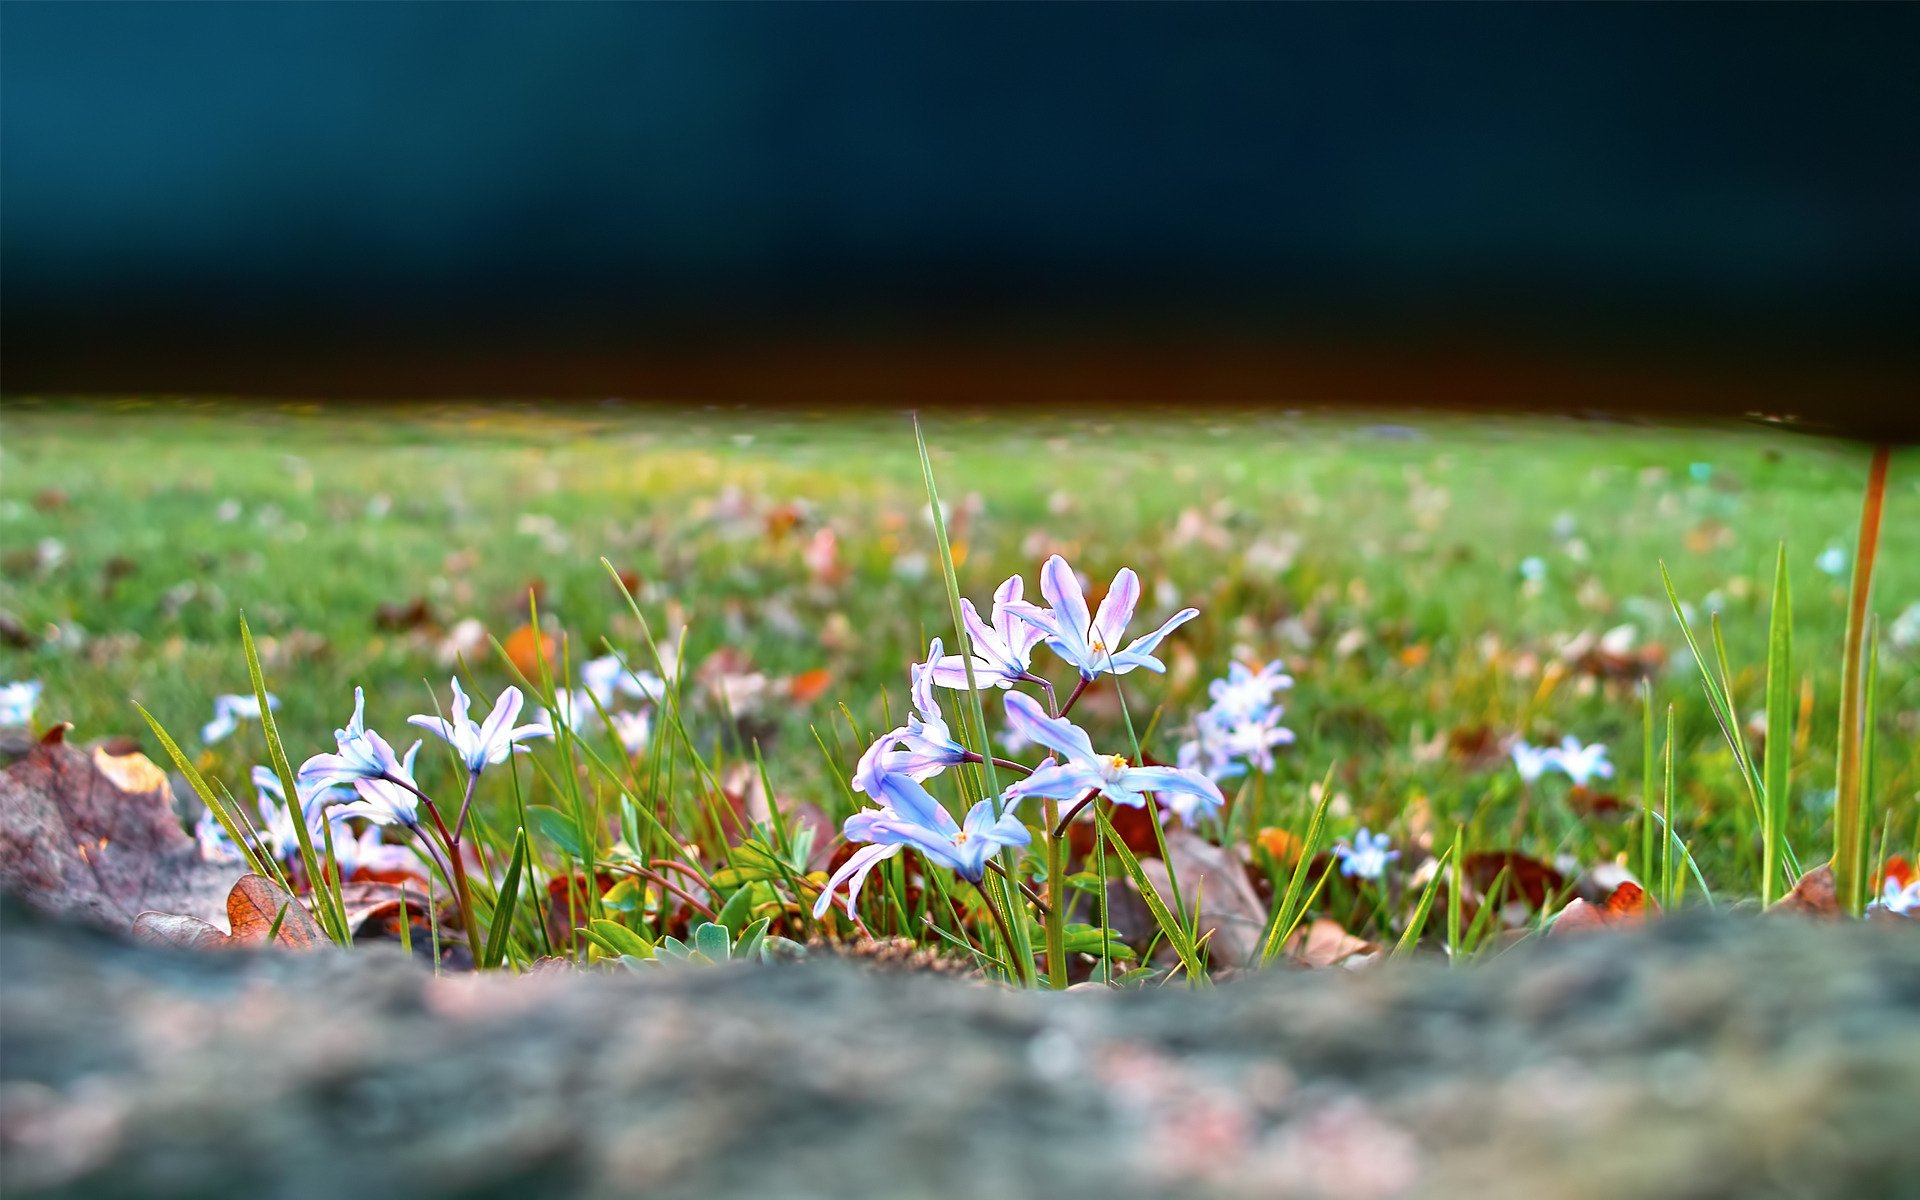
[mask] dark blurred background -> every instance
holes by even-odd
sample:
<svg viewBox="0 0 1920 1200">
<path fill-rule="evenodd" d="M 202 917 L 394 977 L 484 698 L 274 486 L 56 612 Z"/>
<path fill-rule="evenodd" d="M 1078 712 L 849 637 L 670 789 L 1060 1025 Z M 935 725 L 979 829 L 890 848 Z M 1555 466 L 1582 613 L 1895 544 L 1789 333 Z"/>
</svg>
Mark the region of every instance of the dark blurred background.
<svg viewBox="0 0 1920 1200">
<path fill-rule="evenodd" d="M 6 3 L 0 13 L 0 294 L 8 392 L 181 391 L 384 397 L 483 393 L 805 401 L 1199 399 L 1786 409 L 1897 433 L 1915 422 L 1920 216 L 1916 5 L 918 5 Z"/>
</svg>

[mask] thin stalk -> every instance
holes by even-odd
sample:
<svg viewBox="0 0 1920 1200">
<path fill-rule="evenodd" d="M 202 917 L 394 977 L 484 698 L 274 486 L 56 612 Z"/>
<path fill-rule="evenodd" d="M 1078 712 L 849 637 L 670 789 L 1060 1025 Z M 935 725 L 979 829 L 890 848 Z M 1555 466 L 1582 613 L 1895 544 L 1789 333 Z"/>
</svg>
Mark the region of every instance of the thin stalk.
<svg viewBox="0 0 1920 1200">
<path fill-rule="evenodd" d="M 1869 598 L 1884 503 L 1890 448 L 1885 443 L 1875 448 L 1870 466 L 1860 525 L 1844 647 L 1835 815 L 1835 844 L 1832 862 L 1836 897 L 1845 913 L 1858 914 L 1862 908 L 1863 890 L 1862 870 L 1865 827 L 1862 776 L 1864 650 Z"/>
</svg>

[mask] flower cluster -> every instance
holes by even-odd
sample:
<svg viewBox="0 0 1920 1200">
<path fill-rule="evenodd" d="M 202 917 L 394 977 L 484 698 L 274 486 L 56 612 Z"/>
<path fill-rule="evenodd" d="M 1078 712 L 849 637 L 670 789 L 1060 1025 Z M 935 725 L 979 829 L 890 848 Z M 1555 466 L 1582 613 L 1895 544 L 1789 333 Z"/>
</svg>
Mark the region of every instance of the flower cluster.
<svg viewBox="0 0 1920 1200">
<path fill-rule="evenodd" d="M 1516 742 L 1509 753 L 1522 779 L 1531 785 L 1550 769 L 1560 770 L 1578 786 L 1585 787 L 1594 778 L 1611 779 L 1615 769 L 1608 759 L 1608 749 L 1602 742 L 1584 746 L 1575 738 L 1568 734 L 1557 747 L 1535 747 L 1524 741 Z"/>
<path fill-rule="evenodd" d="M 1332 852 L 1339 863 L 1342 874 L 1350 878 L 1377 880 L 1383 875 L 1388 863 L 1400 856 L 1400 851 L 1388 850 L 1389 838 L 1385 833 L 1373 834 L 1364 826 L 1356 835 L 1351 845 L 1342 840 L 1333 847 Z"/>
<path fill-rule="evenodd" d="M 1211 706 L 1194 717 L 1192 738 L 1179 747 L 1177 761 L 1181 767 L 1197 770 L 1218 781 L 1245 774 L 1249 768 L 1265 773 L 1274 769 L 1274 748 L 1294 743 L 1294 733 L 1279 723 L 1285 708 L 1274 700 L 1277 693 L 1294 683 L 1275 661 L 1256 671 L 1239 662 L 1230 663 L 1228 676 L 1210 683 Z"/>
<path fill-rule="evenodd" d="M 649 742 L 652 729 L 652 707 L 629 709 L 620 707 L 622 698 L 638 701 L 644 706 L 658 705 L 666 696 L 667 682 L 654 673 L 631 667 L 616 655 L 611 654 L 585 662 L 580 671 L 581 687 L 556 692 L 554 710 L 538 709 L 534 723 L 552 733 L 560 726 L 576 731 L 597 725 L 604 710 L 613 732 L 629 757 L 639 754 Z"/>
<path fill-rule="evenodd" d="M 367 814 L 352 807 L 350 789 L 331 786 L 302 789 L 299 808 L 307 826 L 308 839 L 317 853 L 324 854 L 330 825 L 334 859 L 344 883 L 365 874 L 422 876 L 425 870 L 416 855 L 405 846 L 384 842 L 378 823 L 370 821 L 356 833 L 352 821 Z M 293 864 L 301 858 L 298 832 L 279 777 L 269 768 L 255 765 L 251 774 L 259 819 L 254 831 L 261 850 L 282 863 Z M 195 834 L 203 859 L 220 862 L 239 862 L 245 857 L 209 809 L 195 826 Z"/>
<path fill-rule="evenodd" d="M 201 739 L 204 744 L 211 745 L 233 734 L 241 720 L 258 722 L 262 717 L 259 700 L 253 694 L 225 694 L 215 697 L 213 717 L 201 730 Z M 267 694 L 267 708 L 278 712 L 279 704 L 277 697 Z"/>
<path fill-rule="evenodd" d="M 1064 559 L 1055 554 L 1041 569 L 1040 585 L 1046 608 L 1023 599 L 1024 583 L 1018 575 L 1005 581 L 995 593 L 990 622 L 983 619 L 969 599 L 960 605 L 972 655 L 946 653 L 942 639 L 933 639 L 926 661 L 910 669 L 912 712 L 905 724 L 886 733 L 865 750 L 851 784 L 875 805 L 849 817 L 842 830 L 849 842 L 866 843 L 831 876 L 814 909 L 822 916 L 843 884 L 850 917 L 866 877 L 877 864 L 909 847 L 972 884 L 981 882 L 993 857 L 1003 848 L 1030 844 L 1031 834 L 1015 813 L 1025 799 L 1093 800 L 1144 808 L 1152 795 L 1186 816 L 1224 803 L 1218 785 L 1204 773 L 1183 767 L 1133 765 L 1123 755 L 1098 753 L 1089 735 L 1066 718 L 1075 698 L 1102 674 L 1122 675 L 1138 668 L 1165 672 L 1153 652 L 1169 631 L 1198 614 L 1184 609 L 1148 635 L 1124 641 L 1141 594 L 1136 572 L 1121 569 L 1095 613 L 1089 611 L 1080 582 Z M 982 762 L 949 728 L 935 689 L 966 690 L 970 673 L 973 687 L 1006 689 L 1003 712 L 1014 744 L 1043 746 L 1050 754 L 1037 767 L 1001 763 L 1024 774 L 995 796 L 979 800 L 958 822 L 924 785 L 954 765 Z M 1017 684 L 1034 684 L 1053 701 L 1052 684 L 1031 669 L 1032 652 L 1043 643 L 1078 672 L 1080 683 L 1064 709 L 1051 713 Z"/>
</svg>

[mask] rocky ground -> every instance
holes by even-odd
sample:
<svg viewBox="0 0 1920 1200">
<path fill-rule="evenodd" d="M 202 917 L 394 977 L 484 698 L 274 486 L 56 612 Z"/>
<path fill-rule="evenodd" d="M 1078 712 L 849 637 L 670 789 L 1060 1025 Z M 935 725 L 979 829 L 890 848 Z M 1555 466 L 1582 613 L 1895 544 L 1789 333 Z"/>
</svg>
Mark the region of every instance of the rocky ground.
<svg viewBox="0 0 1920 1200">
<path fill-rule="evenodd" d="M 1554 1197 L 1897 1197 L 1920 1193 L 1920 940 L 1910 927 L 1678 916 L 1643 928 L 1535 941 L 1462 970 L 1431 961 L 1348 970 L 1272 973 L 1195 993 L 1026 995 L 961 980 L 815 961 L 800 965 L 436 979 L 397 953 L 189 952 L 144 946 L 7 907 L 0 923 L 0 1185 L 8 1196 L 352 1196 L 963 1197 L 1051 1196 Z"/>
</svg>

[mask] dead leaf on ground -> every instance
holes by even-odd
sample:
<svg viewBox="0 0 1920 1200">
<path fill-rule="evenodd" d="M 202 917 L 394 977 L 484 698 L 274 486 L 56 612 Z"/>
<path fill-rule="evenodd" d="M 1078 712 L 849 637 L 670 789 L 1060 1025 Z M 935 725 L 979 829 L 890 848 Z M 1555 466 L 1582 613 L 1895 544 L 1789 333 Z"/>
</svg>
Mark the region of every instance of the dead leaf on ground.
<svg viewBox="0 0 1920 1200">
<path fill-rule="evenodd" d="M 1207 937 L 1211 961 L 1220 966 L 1238 966 L 1249 961 L 1259 946 L 1265 930 L 1267 911 L 1248 880 L 1244 864 L 1227 851 L 1180 827 L 1166 831 L 1167 852 L 1172 861 L 1172 877 L 1179 880 L 1179 898 L 1196 923 L 1199 936 Z M 1174 894 L 1167 864 L 1156 857 L 1139 862 L 1143 873 L 1169 907 L 1173 904 Z"/>
<path fill-rule="evenodd" d="M 1651 907 L 1643 889 L 1633 881 L 1620 883 L 1602 904 L 1593 904 L 1582 898 L 1573 899 L 1556 917 L 1549 931 L 1552 935 L 1596 929 L 1612 925 L 1634 923 L 1644 919 Z"/>
<path fill-rule="evenodd" d="M 416 630 L 434 630 L 439 627 L 427 599 L 423 596 L 417 596 L 406 602 L 382 602 L 375 608 L 374 623 L 376 629 L 387 632 L 408 632 Z"/>
<path fill-rule="evenodd" d="M 1326 968 L 1346 964 L 1357 957 L 1377 953 L 1380 948 L 1378 944 L 1352 935 L 1337 922 L 1327 918 L 1317 918 L 1304 929 L 1297 931 L 1287 943 L 1287 951 L 1295 962 L 1311 968 Z"/>
<path fill-rule="evenodd" d="M 1837 897 L 1830 863 L 1821 865 L 1805 873 L 1791 891 L 1766 911 L 1772 914 L 1794 915 L 1823 919 L 1837 919 L 1842 915 Z"/>
<path fill-rule="evenodd" d="M 279 949 L 310 952 L 330 945 L 302 904 L 272 882 L 256 874 L 246 874 L 232 886 L 225 904 L 232 933 L 223 932 L 209 923 L 185 914 L 152 911 L 141 913 L 131 925 L 135 939 L 152 944 L 200 950 L 265 947 L 270 944 Z"/>
<path fill-rule="evenodd" d="M 226 898 L 236 874 L 234 865 L 205 862 L 176 816 L 165 774 L 142 754 L 113 755 L 97 749 L 91 753 L 57 741 L 37 745 L 21 760 L 0 771 L 0 885 L 40 911 L 123 932 L 141 912 L 157 911 L 194 917 L 218 927 L 226 921 Z"/>
<path fill-rule="evenodd" d="M 795 674 L 787 683 L 787 692 L 790 699 L 797 705 L 806 705 L 811 704 L 820 698 L 831 684 L 832 674 L 825 668 L 815 668 Z"/>
<path fill-rule="evenodd" d="M 1545 863 L 1511 851 L 1485 851 L 1467 854 L 1462 861 L 1464 874 L 1472 887 L 1483 895 L 1488 895 L 1504 870 L 1506 876 L 1501 903 L 1522 898 L 1535 911 L 1545 908 L 1551 897 L 1565 890 L 1567 880 L 1560 872 Z"/>
</svg>

